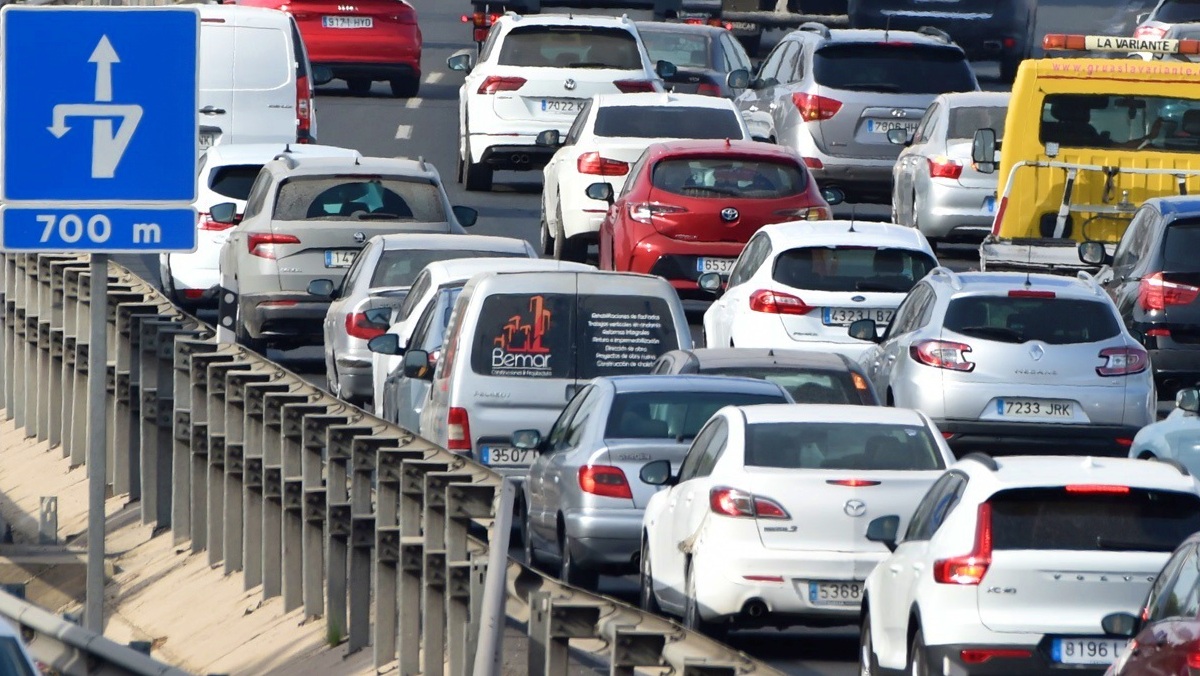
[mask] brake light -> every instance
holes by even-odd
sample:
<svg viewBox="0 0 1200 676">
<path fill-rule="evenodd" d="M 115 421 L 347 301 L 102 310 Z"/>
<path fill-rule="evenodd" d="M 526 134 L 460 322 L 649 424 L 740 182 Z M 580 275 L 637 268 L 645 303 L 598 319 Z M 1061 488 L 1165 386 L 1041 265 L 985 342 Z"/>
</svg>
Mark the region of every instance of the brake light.
<svg viewBox="0 0 1200 676">
<path fill-rule="evenodd" d="M 491 95 L 503 91 L 518 91 L 526 82 L 525 78 L 509 76 L 493 76 L 486 77 L 476 92 L 480 94 Z"/>
<path fill-rule="evenodd" d="M 1130 490 L 1129 486 L 1113 485 L 1087 484 L 1080 484 L 1078 485 L 1069 485 L 1065 486 L 1065 490 L 1069 493 L 1086 494 L 1128 494 Z"/>
<path fill-rule="evenodd" d="M 979 505 L 978 510 L 974 545 L 972 551 L 966 555 L 939 560 L 934 563 L 933 573 L 935 581 L 942 584 L 979 585 L 986 574 L 991 562 L 992 542 L 991 505 L 985 502 Z"/>
<path fill-rule="evenodd" d="M 710 490 L 710 509 L 717 514 L 737 518 L 790 519 L 791 517 L 783 507 L 773 500 L 760 496 L 756 496 L 744 491 L 727 487 L 717 487 Z"/>
<path fill-rule="evenodd" d="M 749 307 L 751 311 L 785 315 L 805 315 L 814 309 L 798 297 L 793 295 L 765 289 L 761 289 L 752 293 L 749 299 Z"/>
<path fill-rule="evenodd" d="M 578 479 L 581 490 L 590 494 L 606 497 L 632 499 L 631 488 L 623 471 L 618 467 L 603 465 L 581 466 L 578 471 Z"/>
<path fill-rule="evenodd" d="M 870 405 L 874 403 L 874 398 L 872 394 L 870 386 L 865 378 L 857 372 L 850 372 L 854 386 L 860 397 L 861 402 L 865 405 Z"/>
<path fill-rule="evenodd" d="M 308 76 L 296 78 L 296 109 L 297 143 L 306 144 L 311 142 L 311 125 L 312 99 Z"/>
<path fill-rule="evenodd" d="M 453 451 L 471 451 L 470 432 L 468 414 L 465 408 L 451 407 L 448 412 L 447 421 L 447 449 Z"/>
<path fill-rule="evenodd" d="M 1131 375 L 1144 371 L 1148 366 L 1148 353 L 1141 347 L 1126 347 L 1108 348 L 1100 351 L 1099 356 L 1105 360 L 1105 364 L 1095 368 L 1098 374 L 1105 377 Z"/>
<path fill-rule="evenodd" d="M 1153 328 L 1149 329 L 1144 333 L 1148 337 L 1170 337 L 1171 333 L 1170 329 L 1166 328 L 1158 327 L 1160 328 Z"/>
<path fill-rule="evenodd" d="M 696 92 L 701 95 L 714 96 L 721 97 L 721 91 L 719 86 L 711 83 L 701 83 Z"/>
<path fill-rule="evenodd" d="M 1008 658 L 1019 659 L 1032 657 L 1032 651 L 1024 649 L 964 649 L 960 653 L 961 660 L 967 664 L 981 664 L 989 661 L 994 658 Z"/>
<path fill-rule="evenodd" d="M 630 218 L 638 222 L 646 224 L 653 224 L 653 218 L 666 215 L 686 213 L 688 209 L 681 207 L 651 202 L 631 203 L 628 208 L 628 214 Z"/>
<path fill-rule="evenodd" d="M 856 479 L 832 479 L 826 481 L 827 484 L 832 485 L 850 487 L 868 487 L 880 485 L 881 481 L 876 480 Z"/>
<path fill-rule="evenodd" d="M 942 156 L 932 158 L 928 158 L 929 173 L 931 178 L 935 178 L 958 179 L 962 174 L 963 166 L 961 162 Z"/>
<path fill-rule="evenodd" d="M 1186 658 L 1187 666 L 1191 669 L 1200 669 L 1200 653 L 1196 652 L 1189 652 Z M 1133 651 L 1136 647 L 1136 642 L 1131 641 L 1131 645 L 1129 646 L 1129 650 Z"/>
<path fill-rule="evenodd" d="M 1007 295 L 1014 298 L 1033 298 L 1052 299 L 1056 298 L 1056 293 L 1052 291 L 1042 291 L 1022 289 L 1018 290 L 1010 290 Z"/>
<path fill-rule="evenodd" d="M 345 322 L 345 327 L 348 334 L 353 337 L 365 340 L 369 340 L 385 333 L 385 330 L 376 326 L 372 326 L 368 321 L 365 313 L 352 313 L 346 315 Z"/>
<path fill-rule="evenodd" d="M 966 372 L 971 372 L 976 364 L 967 360 L 965 354 L 971 351 L 971 347 L 966 344 L 948 341 L 934 340 L 925 340 L 910 346 L 910 356 L 917 362 L 937 368 Z"/>
<path fill-rule="evenodd" d="M 485 41 L 488 35 L 490 28 L 501 15 L 498 13 L 475 12 L 471 15 L 462 15 L 460 20 L 464 23 L 470 23 L 474 26 L 473 33 L 473 37 L 476 42 L 481 42 Z"/>
<path fill-rule="evenodd" d="M 204 289 L 183 289 L 182 292 L 185 299 L 193 300 L 197 300 L 203 298 L 205 291 Z"/>
<path fill-rule="evenodd" d="M 655 92 L 654 82 L 646 80 L 619 80 L 612 82 L 621 93 L 632 93 Z"/>
<path fill-rule="evenodd" d="M 773 215 L 791 220 L 806 220 L 811 221 L 830 220 L 832 217 L 830 210 L 824 207 L 805 207 L 807 208 L 787 209 L 775 211 Z"/>
<path fill-rule="evenodd" d="M 277 253 L 275 247 L 282 244 L 300 244 L 300 239 L 291 235 L 269 234 L 252 234 L 248 235 L 247 244 L 250 255 L 273 260 L 277 258 Z"/>
<path fill-rule="evenodd" d="M 823 169 L 823 162 L 819 158 L 811 157 L 803 157 L 804 165 L 810 169 Z"/>
<path fill-rule="evenodd" d="M 240 213 L 232 223 L 220 223 L 212 220 L 210 214 L 205 212 L 198 213 L 199 218 L 198 229 L 205 231 L 223 231 L 233 227 L 238 222 L 242 219 Z"/>
<path fill-rule="evenodd" d="M 581 154 L 577 160 L 577 170 L 582 174 L 606 176 L 624 176 L 629 172 L 629 163 L 603 158 L 598 152 L 593 151 Z"/>
<path fill-rule="evenodd" d="M 1123 437 L 1115 438 L 1115 442 L 1120 446 L 1127 448 L 1131 447 L 1133 442 L 1133 438 Z"/>
<path fill-rule="evenodd" d="M 1138 302 L 1141 307 L 1148 311 L 1160 311 L 1171 305 L 1184 305 L 1192 303 L 1200 294 L 1200 287 L 1177 283 L 1164 280 L 1162 271 L 1142 278 L 1139 285 Z"/>
<path fill-rule="evenodd" d="M 840 109 L 843 103 L 830 98 L 812 94 L 802 93 L 794 93 L 792 97 L 794 104 L 799 111 L 803 120 L 808 121 L 818 121 L 831 119 Z"/>
</svg>

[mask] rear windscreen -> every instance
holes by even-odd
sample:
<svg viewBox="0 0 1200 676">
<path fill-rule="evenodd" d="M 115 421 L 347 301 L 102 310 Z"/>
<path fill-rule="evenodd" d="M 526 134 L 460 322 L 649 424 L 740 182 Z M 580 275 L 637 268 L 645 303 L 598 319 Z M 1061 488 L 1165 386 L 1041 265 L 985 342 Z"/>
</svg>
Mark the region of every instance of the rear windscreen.
<svg viewBox="0 0 1200 676">
<path fill-rule="evenodd" d="M 1200 221 L 1177 221 L 1172 223 L 1167 227 L 1163 250 L 1163 272 L 1175 272 L 1200 273 L 1200 258 L 1195 253 L 1200 250 Z"/>
<path fill-rule="evenodd" d="M 593 134 L 602 137 L 709 139 L 742 139 L 744 135 L 736 111 L 729 109 L 670 106 L 605 106 L 598 109 Z"/>
<path fill-rule="evenodd" d="M 973 139 L 977 130 L 984 129 L 991 129 L 996 131 L 998 139 L 1002 137 L 1007 113 L 1007 107 L 987 107 L 966 106 L 950 109 L 947 139 Z"/>
<path fill-rule="evenodd" d="M 783 251 L 775 260 L 772 276 L 775 281 L 793 288 L 837 292 L 864 291 L 908 293 L 912 286 L 936 266 L 936 260 L 922 252 L 903 249 L 854 247 L 806 247 Z"/>
<path fill-rule="evenodd" d="M 342 220 L 409 221 L 434 223 L 446 221 L 440 192 L 436 186 L 428 182 L 409 180 L 402 177 L 307 176 L 288 179 L 279 187 L 273 219 L 293 221 L 308 220 Z"/>
<path fill-rule="evenodd" d="M 813 57 L 814 78 L 823 87 L 845 90 L 881 93 L 937 94 L 978 90 L 970 66 L 963 53 L 958 48 L 894 43 L 841 43 L 827 46 L 816 51 Z"/>
<path fill-rule="evenodd" d="M 1004 490 L 990 498 L 993 548 L 999 550 L 1076 550 L 1089 551 L 1110 550 L 1170 552 L 1200 527 L 1200 497 L 1178 492 L 1118 487 L 1098 487 L 1122 492 L 1069 492 L 1063 487 Z"/>
<path fill-rule="evenodd" d="M 863 398 L 856 389 L 849 372 L 839 372 L 791 369 L 780 367 L 755 368 L 751 367 L 704 369 L 703 374 L 746 377 L 769 381 L 783 387 L 797 403 L 822 404 L 865 404 Z"/>
<path fill-rule="evenodd" d="M 652 182 L 654 188 L 676 194 L 692 197 L 720 199 L 775 199 L 802 194 L 807 188 L 807 173 L 795 164 L 786 162 L 756 159 L 714 158 L 669 159 L 658 162 L 653 169 Z"/>
<path fill-rule="evenodd" d="M 1200 22 L 1200 0 L 1170 0 L 1162 5 L 1154 14 L 1154 20 L 1166 23 L 1183 23 Z"/>
<path fill-rule="evenodd" d="M 400 249 L 402 250 L 385 250 L 380 257 L 370 283 L 371 288 L 398 286 L 411 286 L 418 273 L 430 263 L 440 261 L 464 258 L 501 258 L 524 257 L 523 253 L 488 251 L 458 250 L 447 249 L 429 250 Z"/>
<path fill-rule="evenodd" d="M 1040 127 L 1040 139 L 1043 144 L 1054 142 L 1066 147 L 1079 147 L 1107 149 L 1155 150 L 1177 152 L 1200 152 L 1200 100 L 1158 96 L 1086 94 L 1049 94 L 1044 99 Z"/>
<path fill-rule="evenodd" d="M 675 33 L 657 30 L 644 30 L 639 32 L 651 61 L 665 60 L 680 68 L 692 68 L 707 69 L 711 67 L 710 50 L 710 40 L 707 35 L 692 33 Z"/>
<path fill-rule="evenodd" d="M 928 429 L 921 425 L 835 422 L 827 423 L 788 422 L 784 423 L 755 423 L 746 426 L 746 465 L 794 469 L 872 470 L 935 470 L 944 468 L 944 463 L 937 445 Z"/>
<path fill-rule="evenodd" d="M 961 334 L 1003 342 L 1020 343 L 1035 340 L 1054 345 L 1095 342 L 1112 338 L 1120 333 L 1121 328 L 1115 315 L 1108 304 L 1090 300 L 1063 298 L 1030 298 L 999 296 L 969 296 L 953 299 L 948 306 L 943 325 L 945 329 Z"/>
<path fill-rule="evenodd" d="M 681 441 L 694 438 L 699 430 L 712 416 L 716 411 L 726 406 L 740 406 L 789 403 L 782 394 L 776 396 L 727 392 L 640 392 L 617 394 L 613 401 L 605 431 L 605 438 L 674 439 Z"/>
<path fill-rule="evenodd" d="M 244 201 L 248 196 L 252 186 L 262 168 L 261 164 L 255 165 L 232 165 L 216 167 L 212 170 L 209 180 L 209 187 L 215 192 L 227 198 Z"/>
<path fill-rule="evenodd" d="M 541 25 L 515 28 L 504 37 L 498 59 L 499 65 L 558 68 L 604 68 L 628 70 L 642 70 L 643 64 L 636 37 L 627 30 L 600 27 Z"/>
</svg>

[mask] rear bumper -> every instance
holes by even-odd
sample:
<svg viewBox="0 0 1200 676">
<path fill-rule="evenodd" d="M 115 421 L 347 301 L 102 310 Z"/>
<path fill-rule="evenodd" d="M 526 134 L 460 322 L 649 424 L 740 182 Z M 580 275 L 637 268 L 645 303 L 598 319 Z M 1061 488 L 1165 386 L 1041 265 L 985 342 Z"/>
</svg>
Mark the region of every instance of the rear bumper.
<svg viewBox="0 0 1200 676">
<path fill-rule="evenodd" d="M 413 62 L 323 62 L 314 62 L 314 66 L 318 65 L 327 67 L 332 70 L 334 77 L 343 79 L 352 78 L 368 78 L 374 80 L 410 79 L 421 77 L 419 58 Z"/>
<path fill-rule="evenodd" d="M 940 182 L 944 179 L 931 179 L 927 184 L 927 191 L 921 202 L 922 210 L 917 216 L 919 229 L 929 238 L 970 240 L 979 243 L 990 233 L 994 216 L 986 207 L 987 198 L 995 193 L 994 186 L 986 188 L 966 187 L 955 181 Z"/>
<path fill-rule="evenodd" d="M 330 304 L 326 301 L 313 301 L 313 296 L 303 293 L 280 292 L 261 294 L 243 294 L 238 298 L 242 320 L 250 337 L 301 344 L 320 343 L 323 339 L 322 325 Z"/>
<path fill-rule="evenodd" d="M 818 152 L 814 158 L 808 151 L 800 150 L 804 155 L 820 161 L 823 167 L 809 169 L 821 188 L 839 187 L 855 198 L 866 197 L 883 202 L 890 202 L 893 185 L 893 175 L 894 159 L 853 158 L 825 155 Z"/>
<path fill-rule="evenodd" d="M 550 161 L 557 149 L 538 146 L 533 143 L 533 138 L 528 139 L 527 144 L 513 143 L 513 137 L 502 137 L 504 144 L 485 146 L 476 146 L 478 136 L 472 135 L 471 145 L 473 152 L 476 147 L 483 147 L 479 161 L 495 169 L 518 171 L 541 170 Z"/>
<path fill-rule="evenodd" d="M 651 235 L 637 243 L 633 251 L 622 255 L 614 252 L 615 268 L 622 270 L 621 263 L 627 260 L 630 264 L 627 271 L 657 275 L 669 281 L 683 299 L 713 301 L 713 294 L 698 288 L 697 280 L 700 275 L 699 261 L 703 258 L 737 259 L 745 244 L 725 242 L 687 242 L 658 235 Z"/>
<path fill-rule="evenodd" d="M 974 451 L 1002 455 L 1069 455 L 1111 457 L 1127 457 L 1133 439 L 1140 426 L 1021 423 L 935 419 L 938 429 L 948 436 L 947 441 L 957 458 Z M 1124 439 L 1131 443 L 1121 443 L 1117 439 Z"/>
<path fill-rule="evenodd" d="M 1168 349 L 1148 349 L 1160 399 L 1172 397 L 1179 388 L 1200 385 L 1200 344 L 1189 348 L 1184 346 Z"/>
<path fill-rule="evenodd" d="M 637 559 L 640 552 L 643 511 L 639 509 L 623 510 L 586 510 L 570 511 L 565 514 L 565 529 L 575 545 L 572 552 L 573 562 L 589 569 L 596 569 L 607 573 L 622 574 L 637 571 Z"/>
<path fill-rule="evenodd" d="M 1016 644 L 1011 645 L 989 644 L 985 645 L 969 644 L 949 644 L 927 647 L 928 664 L 938 671 L 934 673 L 967 674 L 974 676 L 1009 676 L 1016 673 L 1025 676 L 1062 676 L 1066 674 L 1073 676 L 1101 676 L 1108 667 L 1084 667 L 1073 665 L 1060 665 L 1050 661 L 1048 648 L 1042 645 Z M 994 657 L 982 663 L 967 664 L 962 658 L 963 650 L 1009 650 L 1030 651 L 1030 657 Z M 942 665 L 951 665 L 948 669 Z M 1048 645 L 1048 640 L 1041 642 Z"/>
</svg>

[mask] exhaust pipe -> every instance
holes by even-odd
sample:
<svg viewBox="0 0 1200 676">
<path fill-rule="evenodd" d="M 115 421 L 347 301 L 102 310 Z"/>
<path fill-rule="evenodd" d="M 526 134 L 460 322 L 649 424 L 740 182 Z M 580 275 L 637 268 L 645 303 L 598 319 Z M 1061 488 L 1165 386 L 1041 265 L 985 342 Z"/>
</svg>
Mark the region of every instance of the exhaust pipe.
<svg viewBox="0 0 1200 676">
<path fill-rule="evenodd" d="M 1002 42 L 997 40 L 989 40 L 983 42 L 984 49 L 990 51 L 999 51 L 1002 47 Z"/>
<path fill-rule="evenodd" d="M 515 153 L 511 156 L 510 160 L 512 164 L 517 165 L 528 164 L 530 161 L 530 157 L 528 154 L 520 153 Z"/>
<path fill-rule="evenodd" d="M 759 619 L 767 615 L 768 609 L 764 601 L 758 598 L 747 601 L 743 607 L 742 613 L 753 619 Z"/>
</svg>

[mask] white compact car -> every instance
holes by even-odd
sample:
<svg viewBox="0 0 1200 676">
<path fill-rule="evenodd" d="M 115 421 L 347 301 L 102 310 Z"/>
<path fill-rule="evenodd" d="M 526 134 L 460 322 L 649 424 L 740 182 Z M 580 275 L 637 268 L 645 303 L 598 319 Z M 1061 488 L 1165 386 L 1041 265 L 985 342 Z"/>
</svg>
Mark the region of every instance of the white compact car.
<svg viewBox="0 0 1200 676">
<path fill-rule="evenodd" d="M 873 345 L 849 337 L 845 328 L 856 320 L 869 318 L 885 326 L 910 289 L 938 264 L 929 243 L 919 231 L 895 224 L 844 221 L 800 222 L 767 225 L 751 238 L 730 272 L 727 288 L 720 290 L 720 278 L 716 273 L 701 275 L 700 286 L 714 291 L 719 296 L 703 315 L 706 347 L 737 347 L 825 349 L 856 360 Z"/>
<path fill-rule="evenodd" d="M 671 77 L 676 69 L 669 63 L 652 64 L 642 44 L 634 22 L 624 17 L 543 14 L 525 16 L 509 13 L 499 17 L 492 26 L 476 60 L 475 50 L 461 50 L 447 60 L 449 69 L 467 73 L 459 92 L 460 110 L 459 175 L 467 190 L 490 191 L 494 170 L 541 170 L 554 153 L 554 148 L 535 144 L 535 139 L 541 131 L 552 128 L 565 136 L 577 115 L 594 94 L 664 91 L 662 77 Z"/>
<path fill-rule="evenodd" d="M 735 105 L 728 99 L 697 94 L 647 93 L 598 95 L 585 105 L 560 147 L 545 168 L 542 201 L 541 241 L 543 253 L 560 259 L 584 261 L 587 244 L 594 243 L 609 206 L 606 201 L 591 199 L 586 193 L 588 186 L 596 182 L 610 183 L 614 195 L 620 194 L 633 165 L 650 144 L 674 139 L 717 139 L 750 140 L 750 133 Z M 543 144 L 556 145 L 558 134 L 557 130 L 548 130 L 537 140 Z"/>
<path fill-rule="evenodd" d="M 971 453 L 952 466 L 925 495 L 903 532 L 897 523 L 907 512 L 875 518 L 868 527 L 868 537 L 895 550 L 867 577 L 861 635 L 861 674 L 870 675 L 902 670 L 910 674 L 1099 674 L 1125 649 L 1129 638 L 1104 634 L 1102 618 L 1114 612 L 1139 612 L 1150 588 L 1173 550 L 1200 527 L 1200 483 L 1177 463 L 1073 456 L 1013 456 L 998 459 Z"/>
<path fill-rule="evenodd" d="M 1137 432 L 1130 449 L 1129 457 L 1141 459 L 1163 458 L 1180 462 L 1194 474 L 1200 474 L 1200 388 L 1190 387 L 1179 390 L 1176 395 L 1176 408 L 1164 419 L 1145 426 Z"/>
<path fill-rule="evenodd" d="M 719 410 L 697 434 L 676 477 L 667 460 L 644 464 L 639 476 L 645 483 L 670 486 L 651 497 L 644 511 L 641 562 L 641 604 L 648 610 L 663 610 L 683 617 L 685 626 L 717 635 L 729 628 L 766 626 L 846 624 L 857 621 L 864 579 L 889 552 L 883 546 L 867 539 L 867 525 L 875 515 L 911 513 L 921 497 L 955 459 L 930 418 L 913 410 L 845 405 L 791 405 L 728 406 Z"/>
</svg>

